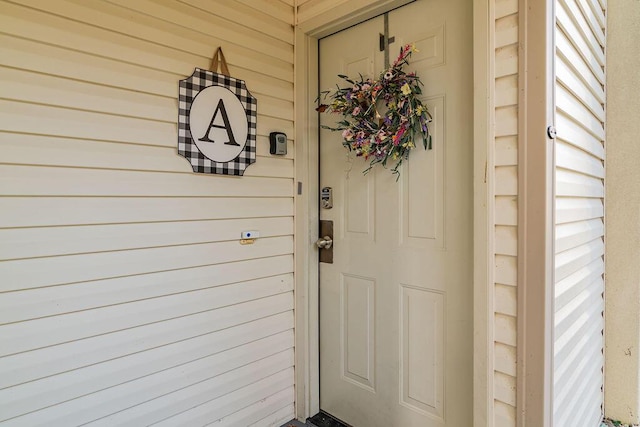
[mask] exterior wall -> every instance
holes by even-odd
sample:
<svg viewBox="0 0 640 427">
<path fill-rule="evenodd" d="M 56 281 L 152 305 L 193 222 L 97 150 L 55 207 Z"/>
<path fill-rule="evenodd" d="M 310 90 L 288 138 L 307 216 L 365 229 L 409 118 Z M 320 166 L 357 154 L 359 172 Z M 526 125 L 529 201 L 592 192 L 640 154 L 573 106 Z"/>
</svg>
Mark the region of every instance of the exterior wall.
<svg viewBox="0 0 640 427">
<path fill-rule="evenodd" d="M 173 424 L 198 425 L 222 419 L 220 425 L 279 424 L 294 417 L 293 328 L 293 156 L 275 157 L 268 155 L 268 133 L 277 130 L 293 136 L 293 1 L 265 0 L 108 1 L 57 0 L 0 1 L 0 73 L 2 81 L 0 108 L 0 260 L 0 399 L 3 403 L 0 418 L 12 425 L 73 425 L 98 420 L 95 424 L 112 425 L 127 421 L 139 425 L 165 420 Z M 242 178 L 195 175 L 188 162 L 177 154 L 177 83 L 196 67 L 207 68 L 216 46 L 223 46 L 232 74 L 245 80 L 258 101 L 258 158 Z M 242 230 L 260 230 L 261 236 L 254 245 L 241 246 L 238 241 Z"/>
<path fill-rule="evenodd" d="M 637 71 L 640 67 L 640 3 L 632 0 L 609 1 L 607 19 L 608 36 L 607 55 L 607 135 L 606 154 L 607 158 L 606 207 L 607 252 L 606 257 L 606 289 L 605 416 L 628 423 L 640 423 L 640 265 L 640 179 L 638 166 L 640 123 L 637 116 L 640 108 L 640 75 Z"/>
<path fill-rule="evenodd" d="M 495 317 L 494 346 L 494 425 L 507 427 L 516 425 L 516 352 L 517 327 L 517 258 L 518 236 L 517 222 L 518 214 L 518 139 L 519 27 L 518 0 L 496 0 L 494 5 L 495 21 L 494 33 L 495 49 L 495 156 L 494 160 L 495 168 L 495 218 L 495 270 L 493 276 L 495 281 L 494 296 Z"/>
</svg>

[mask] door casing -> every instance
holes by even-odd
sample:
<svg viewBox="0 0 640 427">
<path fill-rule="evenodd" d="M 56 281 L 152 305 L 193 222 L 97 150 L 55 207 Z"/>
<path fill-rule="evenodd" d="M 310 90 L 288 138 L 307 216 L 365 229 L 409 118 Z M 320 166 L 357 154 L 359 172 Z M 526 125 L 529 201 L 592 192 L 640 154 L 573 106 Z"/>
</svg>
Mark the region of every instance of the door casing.
<svg viewBox="0 0 640 427">
<path fill-rule="evenodd" d="M 298 192 L 295 203 L 295 260 L 296 416 L 303 420 L 319 411 L 319 388 L 318 253 L 314 243 L 318 238 L 319 209 L 318 150 L 318 116 L 313 106 L 318 92 L 318 39 L 408 3 L 414 0 L 350 0 L 301 23 L 296 22 L 295 51 L 295 167 Z M 493 3 L 480 0 L 473 0 L 474 42 L 474 152 L 473 173 L 474 195 L 474 421 L 474 427 L 490 427 L 493 422 L 493 338 L 493 234 L 493 194 L 494 154 L 492 129 L 494 97 L 492 36 Z"/>
</svg>

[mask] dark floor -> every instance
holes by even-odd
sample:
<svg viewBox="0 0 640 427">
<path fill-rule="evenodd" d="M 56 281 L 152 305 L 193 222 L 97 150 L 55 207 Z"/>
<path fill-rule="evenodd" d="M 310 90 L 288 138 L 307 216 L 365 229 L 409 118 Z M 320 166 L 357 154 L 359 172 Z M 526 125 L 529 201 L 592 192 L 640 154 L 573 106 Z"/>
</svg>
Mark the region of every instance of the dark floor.
<svg viewBox="0 0 640 427">
<path fill-rule="evenodd" d="M 323 412 L 321 412 L 307 420 L 306 424 L 295 420 L 285 423 L 282 427 L 349 427 L 338 420 L 327 414 Z"/>
</svg>

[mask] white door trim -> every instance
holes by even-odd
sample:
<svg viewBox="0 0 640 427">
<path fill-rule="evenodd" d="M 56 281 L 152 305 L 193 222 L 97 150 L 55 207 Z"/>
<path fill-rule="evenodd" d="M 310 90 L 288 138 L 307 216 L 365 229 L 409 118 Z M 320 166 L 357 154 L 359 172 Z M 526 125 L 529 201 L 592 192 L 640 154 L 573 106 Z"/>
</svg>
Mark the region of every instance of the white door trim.
<svg viewBox="0 0 640 427">
<path fill-rule="evenodd" d="M 522 54 L 519 62 L 520 86 L 519 109 L 519 150 L 518 267 L 517 394 L 517 427 L 545 427 L 552 426 L 553 316 L 554 250 L 555 231 L 554 222 L 554 141 L 546 136 L 546 127 L 554 124 L 554 40 L 555 16 L 553 0 L 520 0 L 519 33 Z"/>
<path fill-rule="evenodd" d="M 495 88 L 495 33 L 494 29 L 495 21 L 494 1 L 473 0 L 474 72 L 474 172 L 473 177 L 474 199 L 474 317 L 474 384 L 473 411 L 474 427 L 492 427 L 494 423 L 494 314 L 495 310 L 494 285 L 494 235 L 494 214 L 495 198 L 494 187 L 495 163 L 495 104 L 494 100 Z"/>
<path fill-rule="evenodd" d="M 296 182 L 303 192 L 296 196 L 295 255 L 296 397 L 296 415 L 300 421 L 319 412 L 319 346 L 317 250 L 314 243 L 318 238 L 318 197 L 319 191 L 318 172 L 318 116 L 313 107 L 318 90 L 318 39 L 335 32 L 408 3 L 413 0 L 349 0 L 300 23 L 296 7 L 295 64 L 295 141 Z M 474 427 L 490 427 L 493 422 L 493 207 L 493 104 L 493 11 L 492 2 L 474 0 L 474 224 Z"/>
</svg>

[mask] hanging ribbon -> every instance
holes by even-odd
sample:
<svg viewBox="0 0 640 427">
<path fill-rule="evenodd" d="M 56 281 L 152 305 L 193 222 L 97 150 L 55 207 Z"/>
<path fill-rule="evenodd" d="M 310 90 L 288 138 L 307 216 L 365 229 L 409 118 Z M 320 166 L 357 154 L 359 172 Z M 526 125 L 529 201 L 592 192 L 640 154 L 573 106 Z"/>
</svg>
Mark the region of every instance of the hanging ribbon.
<svg viewBox="0 0 640 427">
<path fill-rule="evenodd" d="M 218 74 L 218 69 L 220 66 L 221 74 L 230 77 L 228 66 L 224 55 L 222 51 L 221 47 L 218 47 L 211 61 L 210 70 Z"/>
</svg>

